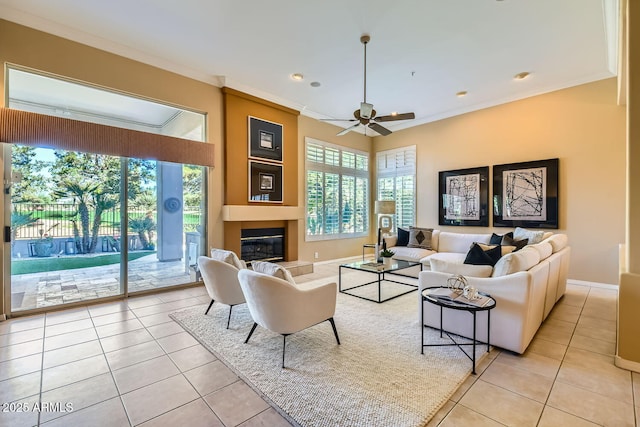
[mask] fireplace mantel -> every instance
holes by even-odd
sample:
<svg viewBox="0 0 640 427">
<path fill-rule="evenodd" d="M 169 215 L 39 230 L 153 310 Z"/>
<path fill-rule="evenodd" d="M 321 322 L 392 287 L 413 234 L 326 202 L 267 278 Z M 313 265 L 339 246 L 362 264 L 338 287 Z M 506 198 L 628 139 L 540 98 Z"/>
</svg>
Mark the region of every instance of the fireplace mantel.
<svg viewBox="0 0 640 427">
<path fill-rule="evenodd" d="M 223 221 L 233 222 L 234 221 L 260 221 L 283 220 L 299 220 L 304 218 L 304 209 L 300 206 L 272 206 L 250 205 L 224 205 L 222 209 L 222 215 Z"/>
</svg>

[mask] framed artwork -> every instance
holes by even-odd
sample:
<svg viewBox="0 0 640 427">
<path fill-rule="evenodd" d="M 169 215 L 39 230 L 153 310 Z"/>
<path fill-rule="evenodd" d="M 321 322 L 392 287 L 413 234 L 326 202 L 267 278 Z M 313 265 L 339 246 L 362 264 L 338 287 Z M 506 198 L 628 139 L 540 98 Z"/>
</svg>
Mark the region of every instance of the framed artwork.
<svg viewBox="0 0 640 427">
<path fill-rule="evenodd" d="M 261 159 L 276 162 L 283 162 L 283 125 L 260 119 L 255 117 L 249 116 L 249 120 L 248 125 L 249 129 L 248 133 L 249 137 L 249 157 Z"/>
<path fill-rule="evenodd" d="M 558 216 L 558 172 L 559 158 L 493 166 L 493 225 L 507 227 L 548 228 L 557 229 L 559 225 Z"/>
<path fill-rule="evenodd" d="M 488 208 L 489 195 L 488 190 L 489 166 L 471 168 L 439 172 L 439 225 L 468 226 L 488 226 L 488 219 L 489 215 Z"/>
<path fill-rule="evenodd" d="M 283 203 L 283 190 L 282 183 L 283 165 L 254 161 L 249 161 L 249 201 L 256 202 Z"/>
</svg>

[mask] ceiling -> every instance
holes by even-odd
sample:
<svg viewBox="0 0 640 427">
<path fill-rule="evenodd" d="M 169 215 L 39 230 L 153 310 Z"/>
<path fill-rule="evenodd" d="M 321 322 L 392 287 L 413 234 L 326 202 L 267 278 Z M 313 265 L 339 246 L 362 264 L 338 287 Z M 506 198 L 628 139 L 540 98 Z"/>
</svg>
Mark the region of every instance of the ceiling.
<svg viewBox="0 0 640 427">
<path fill-rule="evenodd" d="M 365 33 L 372 37 L 367 49 L 367 99 L 381 115 L 414 111 L 416 120 L 384 123 L 389 129 L 396 130 L 555 90 L 615 76 L 617 72 L 618 0 L 380 0 L 266 1 L 252 0 L 0 0 L 0 17 L 220 86 L 228 86 L 298 110 L 305 115 L 316 118 L 350 118 L 363 99 L 363 46 L 358 39 Z M 525 80 L 514 80 L 513 75 L 524 71 L 532 73 Z M 303 81 L 294 81 L 290 76 L 294 73 L 304 74 Z M 463 97 L 455 96 L 461 90 L 469 93 Z M 311 87 L 310 82 L 320 82 L 320 87 Z M 350 123 L 334 122 L 344 128 Z"/>
</svg>

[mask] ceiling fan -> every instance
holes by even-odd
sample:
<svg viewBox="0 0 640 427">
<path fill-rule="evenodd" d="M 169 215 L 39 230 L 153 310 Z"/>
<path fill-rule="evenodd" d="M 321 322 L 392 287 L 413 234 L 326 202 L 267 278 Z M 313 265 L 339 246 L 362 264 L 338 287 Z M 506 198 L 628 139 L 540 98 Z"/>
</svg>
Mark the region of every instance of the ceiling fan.
<svg viewBox="0 0 640 427">
<path fill-rule="evenodd" d="M 360 103 L 360 109 L 355 110 L 353 114 L 355 118 L 351 119 L 322 119 L 326 121 L 341 121 L 358 122 L 355 124 L 346 128 L 336 135 L 341 136 L 362 125 L 368 127 L 383 136 L 389 135 L 393 132 L 378 123 L 379 122 L 384 122 L 414 119 L 416 115 L 412 112 L 408 113 L 394 113 L 383 116 L 376 116 L 377 111 L 373 109 L 373 105 L 367 102 L 366 97 L 367 83 L 367 68 L 366 51 L 367 45 L 370 40 L 370 36 L 366 34 L 361 36 L 360 40 L 364 47 L 364 93 L 363 102 Z"/>
</svg>

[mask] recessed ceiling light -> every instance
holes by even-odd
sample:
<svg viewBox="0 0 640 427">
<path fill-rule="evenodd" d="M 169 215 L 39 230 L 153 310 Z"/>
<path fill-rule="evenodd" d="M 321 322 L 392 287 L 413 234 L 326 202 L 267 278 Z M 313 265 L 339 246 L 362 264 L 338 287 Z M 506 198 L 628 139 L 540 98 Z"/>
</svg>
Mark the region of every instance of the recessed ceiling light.
<svg viewBox="0 0 640 427">
<path fill-rule="evenodd" d="M 295 73 L 291 75 L 291 78 L 294 80 L 300 81 L 304 79 L 304 76 L 300 73 Z"/>
<path fill-rule="evenodd" d="M 459 91 L 461 92 L 457 92 L 456 95 L 458 97 L 463 97 L 467 95 L 467 91 Z"/>
<path fill-rule="evenodd" d="M 316 81 L 313 82 L 312 83 L 311 81 L 310 86 L 315 87 L 320 87 L 321 85 L 321 83 Z"/>
<path fill-rule="evenodd" d="M 522 80 L 528 77 L 531 74 L 528 72 L 523 72 L 516 74 L 514 77 L 514 79 L 518 80 Z"/>
</svg>

